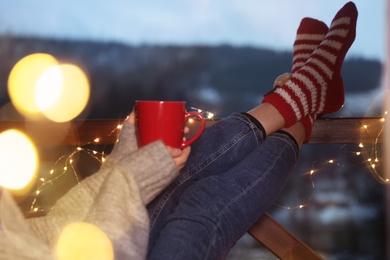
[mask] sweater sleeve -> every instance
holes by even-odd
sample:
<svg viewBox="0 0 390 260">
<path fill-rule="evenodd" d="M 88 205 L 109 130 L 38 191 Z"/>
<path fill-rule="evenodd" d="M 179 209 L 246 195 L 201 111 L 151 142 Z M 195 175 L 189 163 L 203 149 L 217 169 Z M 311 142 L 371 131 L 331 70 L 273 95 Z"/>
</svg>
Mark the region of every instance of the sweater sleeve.
<svg viewBox="0 0 390 260">
<path fill-rule="evenodd" d="M 17 220 L 23 229 L 19 231 L 20 236 L 10 238 L 6 236 L 5 242 L 18 247 L 19 244 L 15 238 L 23 238 L 25 233 L 30 239 L 36 236 L 38 241 L 42 241 L 45 246 L 52 246 L 63 228 L 69 223 L 83 221 L 94 224 L 106 233 L 112 242 L 117 255 L 131 259 L 139 259 L 146 254 L 149 228 L 149 221 L 145 205 L 159 193 L 177 174 L 178 170 L 164 145 L 160 142 L 156 142 L 140 149 L 136 148 L 136 140 L 133 126 L 126 122 L 120 134 L 119 141 L 98 172 L 88 177 L 71 189 L 58 201 L 52 210 L 47 216 L 29 219 L 21 219 Z M 11 219 L 3 219 L 3 226 L 17 225 L 15 223 L 10 223 Z M 1 211 L 8 211 L 8 206 L 3 204 Z M 23 248 L 14 251 L 15 255 Z M 5 234 L 0 230 L 1 235 Z"/>
<path fill-rule="evenodd" d="M 159 141 L 138 149 L 135 127 L 126 121 L 124 121 L 118 140 L 114 148 L 106 162 L 117 161 L 121 161 L 129 171 L 134 173 L 135 180 L 138 184 L 144 203 L 147 204 L 165 187 L 169 184 L 178 173 L 178 169 L 169 154 L 163 143 Z"/>
<path fill-rule="evenodd" d="M 139 149 L 137 153 L 133 153 L 129 158 L 123 158 L 122 162 L 129 171 L 134 172 L 134 176 L 132 176 L 139 186 L 142 198 L 145 205 L 155 198 L 177 175 L 179 171 L 176 165 L 164 145 L 161 141 L 158 141 Z"/>
<path fill-rule="evenodd" d="M 111 158 L 119 159 L 128 155 L 128 154 L 133 152 L 138 149 L 135 126 L 126 121 L 123 121 L 122 127 L 120 132 L 116 143 L 110 155 Z"/>
<path fill-rule="evenodd" d="M 144 204 L 148 204 L 161 190 L 169 184 L 178 173 L 178 169 L 165 146 L 161 141 L 157 141 L 144 147 L 138 149 L 135 127 L 126 121 L 124 121 L 118 140 L 113 150 L 102 167 L 103 168 L 113 163 L 119 162 L 122 163 L 129 172 L 134 173 L 132 176 L 126 175 L 134 179 L 138 184 Z"/>
</svg>

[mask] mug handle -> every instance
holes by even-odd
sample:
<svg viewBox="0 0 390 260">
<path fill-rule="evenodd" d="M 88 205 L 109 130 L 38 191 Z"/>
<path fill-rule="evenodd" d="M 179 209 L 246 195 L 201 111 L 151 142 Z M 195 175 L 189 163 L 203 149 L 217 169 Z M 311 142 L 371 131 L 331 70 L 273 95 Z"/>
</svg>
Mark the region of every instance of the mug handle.
<svg viewBox="0 0 390 260">
<path fill-rule="evenodd" d="M 181 147 L 183 149 L 187 147 L 200 137 L 203 132 L 205 128 L 205 122 L 204 118 L 200 113 L 193 111 L 194 112 L 190 112 L 186 113 L 185 118 L 185 122 L 188 122 L 189 118 L 192 117 L 197 117 L 200 119 L 201 123 L 201 125 L 199 131 L 192 137 L 189 140 L 185 141 L 182 142 Z"/>
</svg>

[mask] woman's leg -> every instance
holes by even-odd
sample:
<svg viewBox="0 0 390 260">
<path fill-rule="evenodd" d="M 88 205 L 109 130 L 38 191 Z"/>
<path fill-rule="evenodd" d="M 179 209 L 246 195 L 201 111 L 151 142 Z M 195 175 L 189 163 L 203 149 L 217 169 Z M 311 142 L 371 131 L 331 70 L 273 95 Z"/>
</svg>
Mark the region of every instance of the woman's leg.
<svg viewBox="0 0 390 260">
<path fill-rule="evenodd" d="M 248 113 L 235 113 L 230 116 L 219 121 L 206 129 L 202 135 L 192 146 L 192 150 L 185 167 L 181 171 L 178 177 L 153 201 L 148 205 L 148 209 L 150 217 L 151 231 L 149 247 L 153 247 L 155 241 L 164 224 L 167 217 L 174 209 L 181 195 L 187 187 L 201 179 L 214 174 L 222 173 L 232 168 L 239 163 L 262 143 L 265 137 L 267 130 L 268 134 L 273 129 L 280 129 L 283 119 L 277 110 L 267 104 L 263 104 Z M 266 130 L 258 120 L 257 115 L 267 114 L 268 118 L 262 118 L 269 128 Z"/>
<path fill-rule="evenodd" d="M 289 173 L 298 160 L 298 148 L 294 140 L 287 134 L 278 132 L 271 135 L 235 165 L 229 169 L 223 171 L 219 170 L 212 175 L 205 176 L 191 183 L 177 199 L 175 207 L 165 219 L 163 227 L 159 232 L 158 237 L 151 243 L 148 259 L 224 259 L 232 246 L 249 228 L 273 203 L 282 189 Z M 305 134 L 302 126 L 301 126 L 301 135 Z"/>
<path fill-rule="evenodd" d="M 225 255 L 229 248 L 266 209 L 270 206 L 284 184 L 287 174 L 296 163 L 298 148 L 307 132 L 302 121 L 308 116 L 339 109 L 343 99 L 343 88 L 340 74 L 341 64 L 346 52 L 353 41 L 357 15 L 353 4 L 348 3 L 336 16 L 329 32 L 316 51 L 311 55 L 308 63 L 292 75 L 292 79 L 265 98 L 262 105 L 249 112 L 251 116 L 260 120 L 266 133 L 270 136 L 253 150 L 245 149 L 245 154 L 236 149 L 236 143 L 229 139 L 208 146 L 211 150 L 202 151 L 209 155 L 213 155 L 215 149 L 219 152 L 199 164 L 189 164 L 193 169 L 185 172 L 179 178 L 186 182 L 174 183 L 150 208 L 152 223 L 150 250 L 150 258 L 174 258 L 183 259 L 182 254 L 203 259 L 208 257 L 212 258 Z M 283 133 L 270 134 L 283 126 L 288 126 Z M 341 27 L 346 31 L 345 36 L 337 35 Z M 323 53 L 329 47 L 334 49 L 332 53 Z M 203 156 L 194 156 L 194 163 Z M 220 137 L 212 135 L 205 141 Z M 221 132 L 229 132 L 230 126 Z M 239 157 L 223 157 L 234 154 Z M 200 148 L 195 154 L 201 154 Z M 326 59 L 332 58 L 329 64 Z M 311 79 L 310 72 L 315 74 Z M 325 75 L 323 71 L 332 73 Z M 323 66 L 315 67 L 324 62 Z M 225 148 L 224 141 L 228 144 Z M 223 160 L 227 158 L 233 161 Z"/>
<path fill-rule="evenodd" d="M 152 247 L 159 236 L 160 231 L 163 229 L 167 218 L 173 211 L 180 197 L 187 187 L 205 177 L 218 173 L 222 173 L 232 168 L 245 158 L 249 154 L 259 145 L 264 141 L 264 132 L 261 125 L 249 115 L 236 113 L 219 121 L 206 129 L 200 138 L 192 145 L 191 152 L 185 167 L 181 171 L 178 177 L 153 201 L 148 206 L 151 224 L 150 242 L 148 247 Z"/>
</svg>

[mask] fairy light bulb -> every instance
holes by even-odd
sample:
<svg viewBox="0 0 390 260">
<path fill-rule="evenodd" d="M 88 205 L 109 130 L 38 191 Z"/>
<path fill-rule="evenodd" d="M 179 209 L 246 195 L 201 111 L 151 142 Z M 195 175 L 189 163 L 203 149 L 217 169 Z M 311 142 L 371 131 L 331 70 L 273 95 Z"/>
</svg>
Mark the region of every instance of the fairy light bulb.
<svg viewBox="0 0 390 260">
<path fill-rule="evenodd" d="M 212 113 L 208 113 L 207 117 L 208 119 L 212 119 L 214 116 L 214 114 Z"/>
</svg>

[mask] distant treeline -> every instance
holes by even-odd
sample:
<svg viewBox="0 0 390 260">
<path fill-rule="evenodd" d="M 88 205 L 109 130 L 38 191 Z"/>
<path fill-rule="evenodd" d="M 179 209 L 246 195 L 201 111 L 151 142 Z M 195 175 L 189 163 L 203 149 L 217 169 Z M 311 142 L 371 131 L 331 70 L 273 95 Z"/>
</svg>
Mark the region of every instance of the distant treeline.
<svg viewBox="0 0 390 260">
<path fill-rule="evenodd" d="M 80 41 L 6 36 L 0 36 L 0 106 L 9 101 L 6 89 L 8 75 L 17 61 L 29 54 L 40 52 L 52 54 L 62 62 L 75 64 L 83 68 L 89 77 L 91 84 L 91 96 L 87 118 L 116 118 L 126 116 L 135 99 L 156 99 L 187 100 L 189 105 L 216 112 L 222 116 L 233 111 L 246 110 L 261 100 L 261 96 L 271 88 L 275 77 L 291 69 L 292 52 L 279 52 L 263 48 L 247 47 L 236 47 L 227 45 L 213 46 L 143 45 L 135 46 L 110 42 Z M 343 76 L 347 92 L 358 92 L 376 88 L 380 84 L 381 65 L 380 61 L 355 57 L 346 60 L 343 67 Z"/>
</svg>

